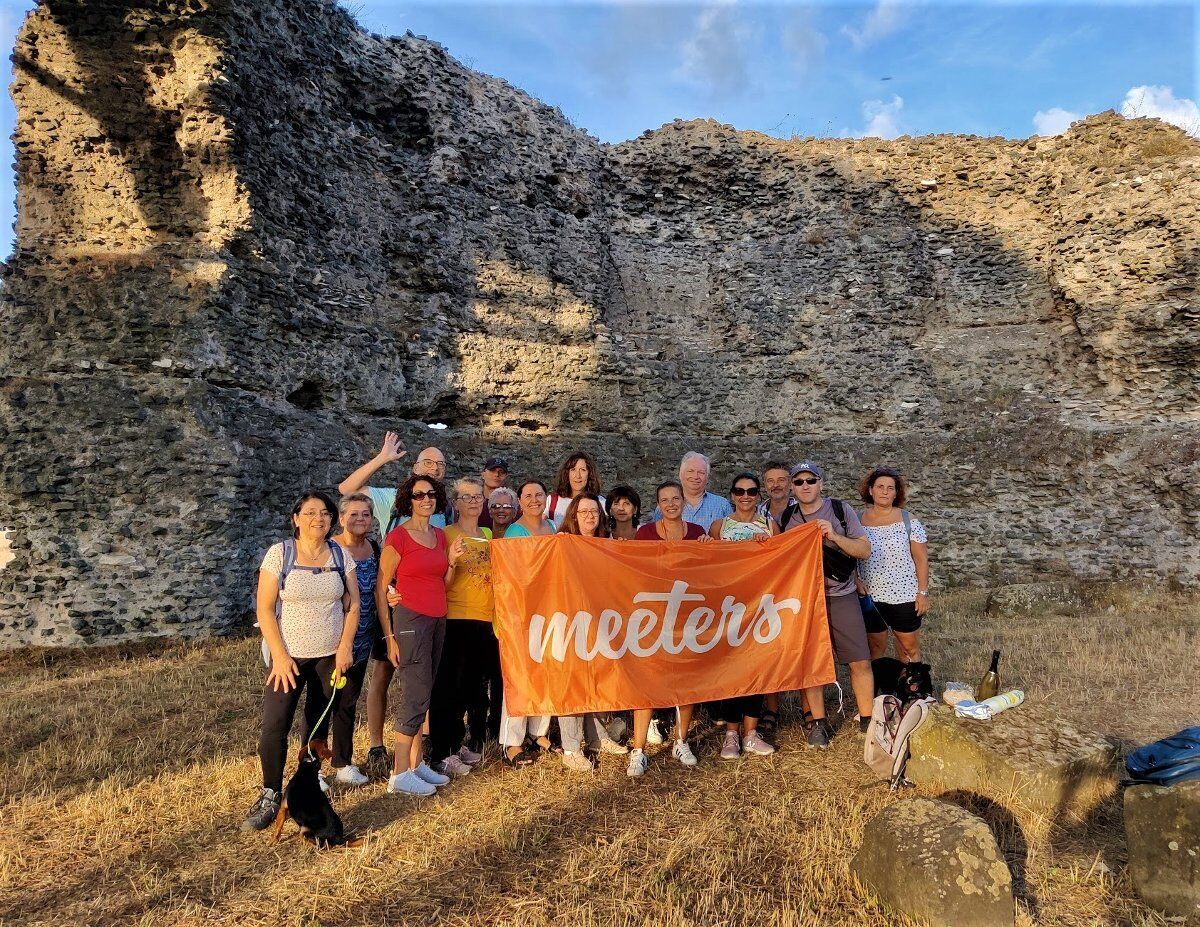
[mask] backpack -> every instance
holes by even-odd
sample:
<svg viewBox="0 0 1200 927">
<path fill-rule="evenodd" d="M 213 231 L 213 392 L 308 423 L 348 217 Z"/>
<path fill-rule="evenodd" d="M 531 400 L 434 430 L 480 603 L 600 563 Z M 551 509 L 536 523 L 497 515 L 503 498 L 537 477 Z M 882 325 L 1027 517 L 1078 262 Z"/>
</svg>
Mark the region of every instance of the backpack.
<svg viewBox="0 0 1200 927">
<path fill-rule="evenodd" d="M 870 727 L 864 745 L 864 761 L 878 777 L 889 782 L 889 790 L 894 790 L 905 781 L 903 774 L 909 755 L 909 739 L 914 731 L 924 722 L 934 699 L 923 699 L 912 702 L 906 709 L 898 698 L 893 695 L 880 695 L 874 700 Z"/>
<path fill-rule="evenodd" d="M 283 565 L 279 580 L 279 592 L 283 591 L 287 577 L 296 564 L 297 550 L 295 538 L 287 538 L 283 543 Z M 345 565 L 344 552 L 340 545 L 330 539 L 325 542 L 330 550 L 334 563 L 333 569 L 337 571 L 342 581 L 343 589 L 343 594 L 348 593 Z M 376 542 L 371 540 L 372 548 L 378 553 Z"/>
<path fill-rule="evenodd" d="M 826 543 L 822 548 L 823 562 L 823 573 L 826 578 L 839 583 L 844 582 L 852 576 L 858 564 L 857 559 Z M 843 500 L 830 499 L 832 509 L 840 524 L 844 536 L 848 534 Z M 780 531 L 785 530 L 793 514 L 800 512 L 799 505 L 787 508 L 780 520 Z M 807 521 L 804 515 L 800 513 L 801 520 Z"/>
<path fill-rule="evenodd" d="M 1188 728 L 1168 737 L 1142 747 L 1131 753 L 1126 760 L 1126 769 L 1132 783 L 1167 785 L 1200 778 L 1200 726 Z"/>
</svg>

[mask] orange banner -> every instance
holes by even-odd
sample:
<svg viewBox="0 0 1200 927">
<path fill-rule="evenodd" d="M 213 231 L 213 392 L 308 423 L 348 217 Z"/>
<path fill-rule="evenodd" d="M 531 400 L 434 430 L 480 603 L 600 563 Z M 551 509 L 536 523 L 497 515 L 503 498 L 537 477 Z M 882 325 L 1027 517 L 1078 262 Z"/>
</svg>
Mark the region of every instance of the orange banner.
<svg viewBox="0 0 1200 927">
<path fill-rule="evenodd" d="M 794 690 L 835 680 L 824 595 L 819 527 L 813 522 L 765 542 L 621 541 L 564 535 L 496 540 L 491 546 L 496 618 L 508 712 L 513 717 L 674 706 L 752 694 Z"/>
</svg>

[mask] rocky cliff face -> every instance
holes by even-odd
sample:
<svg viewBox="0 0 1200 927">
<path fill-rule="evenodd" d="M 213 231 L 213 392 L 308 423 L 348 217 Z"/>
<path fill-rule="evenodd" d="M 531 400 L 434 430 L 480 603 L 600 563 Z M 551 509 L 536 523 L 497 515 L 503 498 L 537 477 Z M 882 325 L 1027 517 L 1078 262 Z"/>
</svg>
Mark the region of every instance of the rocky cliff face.
<svg viewBox="0 0 1200 927">
<path fill-rule="evenodd" d="M 222 631 L 246 624 L 257 560 L 301 487 L 334 485 L 394 426 L 415 447 L 435 439 L 449 451 L 451 473 L 473 472 L 491 451 L 510 454 L 516 475 L 551 476 L 562 454 L 579 445 L 597 454 L 609 486 L 619 478 L 649 489 L 691 447 L 713 455 L 717 488 L 735 471 L 773 457 L 822 459 L 841 495 L 867 465 L 888 461 L 912 475 L 914 509 L 930 523 L 939 580 L 1143 576 L 1193 583 L 1200 577 L 1197 388 L 1200 144 L 1157 122 L 1095 116 L 1061 137 L 1023 141 L 953 137 L 783 141 L 709 122 L 676 123 L 619 146 L 602 146 L 552 109 L 499 80 L 471 72 L 426 39 L 369 36 L 330 2 L 45 0 L 28 18 L 15 47 L 19 219 L 0 306 L 0 528 L 9 528 L 15 560 L 0 573 L 0 643 L 80 643 L 147 634 Z"/>
</svg>

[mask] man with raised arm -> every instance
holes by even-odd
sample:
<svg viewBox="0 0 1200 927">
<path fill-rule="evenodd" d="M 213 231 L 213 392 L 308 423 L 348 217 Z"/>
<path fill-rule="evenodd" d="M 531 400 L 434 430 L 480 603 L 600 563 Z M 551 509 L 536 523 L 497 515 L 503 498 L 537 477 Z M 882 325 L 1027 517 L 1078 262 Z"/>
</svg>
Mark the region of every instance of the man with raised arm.
<svg viewBox="0 0 1200 927">
<path fill-rule="evenodd" d="M 407 519 L 398 516 L 393 523 L 392 516 L 396 493 L 395 487 L 378 487 L 366 485 L 373 475 L 385 466 L 407 456 L 407 452 L 402 445 L 397 434 L 389 431 L 385 436 L 380 451 L 341 482 L 337 489 L 342 495 L 365 490 L 371 497 L 374 511 L 379 521 L 382 536 L 386 537 L 387 533 Z M 446 479 L 446 458 L 438 448 L 430 446 L 421 450 L 413 464 L 412 475 L 433 477 L 444 484 Z M 446 514 L 436 514 L 429 519 L 432 526 L 444 529 L 453 519 L 453 510 L 449 506 Z"/>
</svg>

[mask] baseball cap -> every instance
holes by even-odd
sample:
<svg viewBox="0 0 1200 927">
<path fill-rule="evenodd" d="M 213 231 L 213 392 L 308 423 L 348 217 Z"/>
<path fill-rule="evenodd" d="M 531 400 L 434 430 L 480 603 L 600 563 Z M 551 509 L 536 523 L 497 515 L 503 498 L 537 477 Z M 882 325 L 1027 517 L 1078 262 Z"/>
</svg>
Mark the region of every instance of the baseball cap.
<svg viewBox="0 0 1200 927">
<path fill-rule="evenodd" d="M 490 457 L 485 460 L 483 470 L 498 469 L 502 469 L 507 472 L 509 468 L 507 460 L 502 457 Z"/>
<path fill-rule="evenodd" d="M 790 477 L 795 478 L 799 473 L 808 472 L 823 480 L 825 475 L 821 467 L 811 460 L 807 460 L 793 466 L 790 471 Z"/>
</svg>

